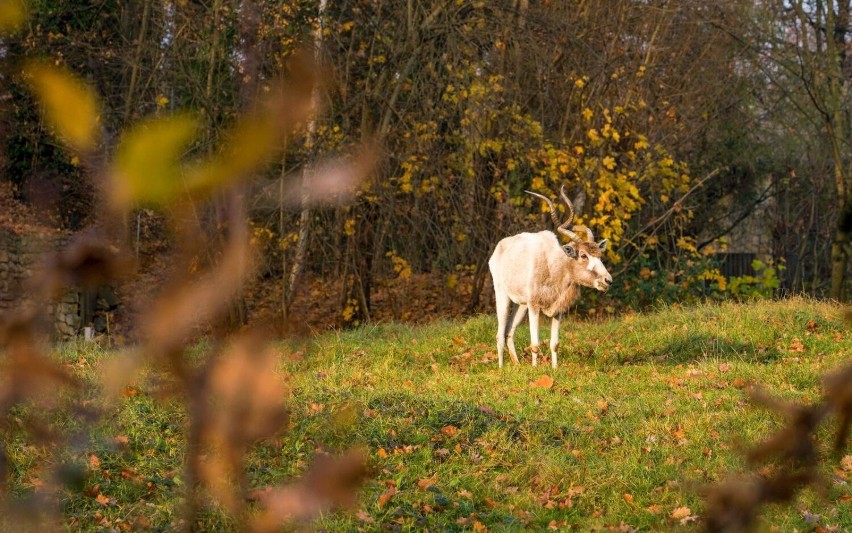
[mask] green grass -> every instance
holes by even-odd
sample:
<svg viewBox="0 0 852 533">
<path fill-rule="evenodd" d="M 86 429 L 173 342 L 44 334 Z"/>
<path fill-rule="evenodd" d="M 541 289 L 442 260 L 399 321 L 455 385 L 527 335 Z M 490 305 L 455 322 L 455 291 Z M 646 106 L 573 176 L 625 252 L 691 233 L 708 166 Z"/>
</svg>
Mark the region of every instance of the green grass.
<svg viewBox="0 0 852 533">
<path fill-rule="evenodd" d="M 852 339 L 838 305 L 794 298 L 788 301 L 675 307 L 598 322 L 563 322 L 559 369 L 531 366 L 528 356 L 519 367 L 497 368 L 493 339 L 497 320 L 489 316 L 417 327 L 383 325 L 321 336 L 301 345 L 282 345 L 281 371 L 291 383 L 292 426 L 280 439 L 255 446 L 248 461 L 248 474 L 253 487 L 281 483 L 299 476 L 317 451 L 336 451 L 359 445 L 369 449 L 372 476 L 362 491 L 358 510 L 321 517 L 313 526 L 326 531 L 381 530 L 421 531 L 472 530 L 484 525 L 489 531 L 545 530 L 550 526 L 585 530 L 625 524 L 643 530 L 691 529 L 700 521 L 683 526 L 670 513 L 685 506 L 696 516 L 702 511 L 701 488 L 743 468 L 741 449 L 766 437 L 782 421 L 747 401 L 742 386 L 754 381 L 783 398 L 813 402 L 820 398 L 820 376 L 848 360 Z M 133 394 L 103 408 L 106 416 L 61 455 L 69 478 L 60 498 L 65 521 L 72 530 L 175 528 L 181 510 L 184 416 L 178 403 L 156 399 L 143 378 Z M 771 506 L 764 510 L 760 526 L 785 531 L 814 529 L 803 518 L 804 511 L 821 516 L 818 525 L 852 529 L 847 476 L 835 457 L 823 469 L 830 486 L 824 497 L 806 489 L 791 506 Z M 56 455 L 18 435 L 8 443 L 14 466 L 11 493 L 20 499 L 33 493 Z M 112 354 L 90 346 L 69 345 L 59 353 L 83 379 L 95 382 Z M 199 520 L 204 530 L 234 530 L 235 523 L 211 506 Z M 81 420 L 58 409 L 53 422 L 69 431 L 82 428 Z M 530 386 L 545 374 L 554 380 L 550 389 Z M 392 484 L 399 491 L 382 506 L 379 498 Z M 829 427 L 821 432 L 824 454 L 828 459 Z M 105 506 L 94 499 L 93 486 L 111 501 Z M 528 343 L 528 332 L 519 330 L 518 346 Z M 116 436 L 128 439 L 126 447 L 115 445 Z M 89 464 L 92 454 L 101 462 L 96 468 Z M 550 324 L 542 324 L 543 340 Z"/>
</svg>

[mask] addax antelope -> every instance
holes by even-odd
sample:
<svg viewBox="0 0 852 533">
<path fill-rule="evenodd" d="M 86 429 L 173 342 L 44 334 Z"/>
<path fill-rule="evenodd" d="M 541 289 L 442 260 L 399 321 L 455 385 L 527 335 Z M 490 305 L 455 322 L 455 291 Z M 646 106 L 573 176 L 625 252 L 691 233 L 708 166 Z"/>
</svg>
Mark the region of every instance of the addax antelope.
<svg viewBox="0 0 852 533">
<path fill-rule="evenodd" d="M 567 197 L 563 186 L 559 194 L 569 210 L 566 222 L 560 223 L 553 203 L 549 198 L 530 191 L 526 192 L 542 199 L 549 205 L 552 219 L 559 232 L 571 241 L 562 246 L 554 232 L 523 233 L 501 239 L 488 262 L 494 285 L 498 321 L 497 340 L 499 367 L 503 366 L 504 348 L 507 344 L 513 363 L 519 363 L 513 340 L 515 330 L 528 312 L 533 366 L 537 366 L 539 347 L 539 318 L 541 314 L 552 318 L 550 340 L 551 362 L 553 368 L 557 367 L 558 331 L 561 318 L 578 298 L 580 285 L 606 292 L 612 282 L 612 278 L 600 258 L 607 245 L 607 239 L 595 243 L 591 229 L 581 226 L 568 229 L 574 215 L 573 205 Z M 580 237 L 574 230 L 585 233 L 585 238 Z"/>
</svg>

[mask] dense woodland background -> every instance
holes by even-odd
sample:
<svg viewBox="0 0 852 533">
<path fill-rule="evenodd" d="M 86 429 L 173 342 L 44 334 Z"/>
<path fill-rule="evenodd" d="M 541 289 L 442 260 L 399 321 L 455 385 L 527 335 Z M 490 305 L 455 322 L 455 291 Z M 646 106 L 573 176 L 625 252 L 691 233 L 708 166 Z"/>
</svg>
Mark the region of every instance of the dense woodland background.
<svg viewBox="0 0 852 533">
<path fill-rule="evenodd" d="M 17 28 L 0 36 L 0 178 L 43 224 L 76 232 L 102 223 L 97 161 L 114 156 L 123 133 L 141 121 L 190 110 L 202 126 L 181 157 L 211 154 L 240 114 L 281 83 L 297 84 L 313 74 L 298 65 L 305 56 L 317 58 L 321 83 L 312 95 L 317 105 L 302 126 L 282 134 L 270 163 L 251 170 L 252 178 L 240 193 L 247 201 L 252 244 L 262 255 L 261 269 L 230 315 L 238 323 L 261 315 L 303 324 L 316 314 L 327 324 L 357 324 L 380 318 L 403 320 L 487 309 L 491 299 L 486 261 L 496 241 L 518 231 L 550 228 L 550 218 L 526 189 L 555 197 L 563 183 L 579 211 L 578 221 L 612 242 L 606 259 L 617 281 L 608 295 L 584 298 L 583 311 L 609 312 L 673 301 L 803 292 L 843 299 L 847 293 L 848 238 L 841 214 L 849 205 L 852 174 L 849 0 L 650 0 L 342 1 L 312 0 L 245 2 L 236 0 L 32 1 Z M 87 159 L 65 149 L 40 115 L 22 67 L 38 57 L 84 78 L 100 97 L 98 146 Z M 142 199 L 110 231 L 114 240 L 134 252 L 142 275 L 123 289 L 127 299 L 148 289 L 180 239 L 167 222 L 169 207 Z M 320 205 L 285 198 L 294 183 L 308 183 L 323 162 L 359 151 L 373 146 L 376 162 L 351 202 Z M 215 263 L 226 225 L 227 197 L 193 209 L 207 243 L 195 250 L 194 266 Z M 719 269 L 725 250 L 762 253 L 753 274 L 727 278 Z M 749 230 L 770 235 L 768 250 L 733 249 L 728 245 Z"/>
</svg>

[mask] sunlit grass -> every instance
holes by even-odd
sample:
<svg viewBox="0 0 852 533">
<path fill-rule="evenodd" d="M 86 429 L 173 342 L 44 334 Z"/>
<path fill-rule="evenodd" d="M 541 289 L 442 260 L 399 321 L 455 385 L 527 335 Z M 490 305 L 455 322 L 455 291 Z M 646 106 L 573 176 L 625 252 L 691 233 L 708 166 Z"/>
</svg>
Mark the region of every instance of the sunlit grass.
<svg viewBox="0 0 852 533">
<path fill-rule="evenodd" d="M 565 322 L 559 368 L 531 367 L 528 357 L 521 366 L 498 369 L 493 344 L 495 319 L 487 315 L 461 323 L 443 322 L 421 327 L 382 325 L 281 345 L 281 371 L 291 383 L 292 426 L 279 440 L 257 444 L 247 464 L 251 484 L 258 487 L 284 482 L 300 475 L 317 452 L 332 452 L 359 445 L 368 449 L 373 477 L 364 488 L 358 510 L 322 518 L 316 527 L 332 531 L 400 529 L 515 531 L 520 529 L 589 528 L 626 525 L 646 530 L 695 527 L 696 522 L 680 519 L 701 514 L 701 488 L 743 467 L 740 449 L 766 437 L 781 421 L 747 402 L 744 390 L 751 383 L 763 384 L 770 392 L 792 400 L 815 401 L 820 397 L 820 375 L 847 360 L 852 341 L 837 305 L 799 299 L 780 302 L 675 307 L 598 322 Z M 146 376 L 110 406 L 100 423 L 63 459 L 81 475 L 79 491 L 68 487 L 61 495 L 67 525 L 74 530 L 174 528 L 181 509 L 185 417 L 176 403 L 155 398 L 155 376 Z M 770 507 L 761 521 L 782 531 L 809 529 L 802 512 L 820 515 L 819 525 L 852 528 L 847 479 L 836 458 L 824 471 L 831 484 L 826 500 L 807 490 L 792 507 Z M 36 492 L 48 452 L 20 438 L 10 443 L 14 473 L 13 495 Z M 59 352 L 82 378 L 96 381 L 111 353 L 91 345 L 75 344 Z M 237 528 L 213 506 L 200 520 L 204 530 Z M 81 421 L 70 416 L 56 422 L 68 429 L 81 428 Z M 550 389 L 531 385 L 545 374 L 554 380 Z M 528 332 L 519 332 L 519 346 L 528 341 Z M 821 447 L 829 458 L 827 437 Z"/>
</svg>

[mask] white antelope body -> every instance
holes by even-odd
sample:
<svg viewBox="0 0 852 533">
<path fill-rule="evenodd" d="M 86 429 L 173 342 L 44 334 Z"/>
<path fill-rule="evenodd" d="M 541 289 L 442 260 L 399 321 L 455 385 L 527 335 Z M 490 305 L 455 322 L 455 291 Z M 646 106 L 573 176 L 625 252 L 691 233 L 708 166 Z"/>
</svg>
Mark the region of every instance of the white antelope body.
<svg viewBox="0 0 852 533">
<path fill-rule="evenodd" d="M 524 233 L 501 239 L 488 262 L 494 285 L 498 321 L 497 340 L 499 365 L 502 369 L 504 348 L 507 344 L 514 363 L 519 363 L 513 340 L 515 330 L 528 311 L 529 317 L 532 363 L 536 367 L 539 349 L 539 318 L 541 314 L 552 318 L 550 340 L 551 362 L 553 368 L 557 367 L 558 331 L 561 317 L 579 297 L 579 286 L 586 286 L 605 292 L 613 281 L 600 257 L 608 241 L 594 242 L 592 232 L 584 227 L 587 239 L 583 239 L 567 228 L 573 217 L 573 207 L 562 188 L 560 194 L 569 209 L 569 218 L 560 224 L 551 200 L 534 192 L 526 191 L 549 203 L 552 218 L 559 232 L 569 237 L 570 243 L 562 246 L 554 232 Z"/>
</svg>

